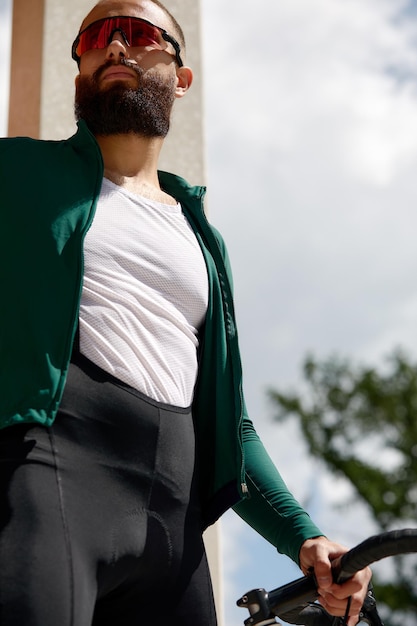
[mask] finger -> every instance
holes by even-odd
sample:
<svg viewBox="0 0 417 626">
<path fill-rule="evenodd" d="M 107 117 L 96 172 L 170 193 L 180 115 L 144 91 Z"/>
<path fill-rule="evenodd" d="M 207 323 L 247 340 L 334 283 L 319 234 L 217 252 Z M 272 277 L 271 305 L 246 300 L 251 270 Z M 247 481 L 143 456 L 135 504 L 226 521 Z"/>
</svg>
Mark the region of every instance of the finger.
<svg viewBox="0 0 417 626">
<path fill-rule="evenodd" d="M 349 596 L 345 595 L 344 596 L 336 595 L 328 591 L 321 591 L 319 594 L 319 601 L 326 610 L 328 612 L 332 615 L 339 616 L 344 616 L 346 613 L 346 608 Z M 349 612 L 350 616 L 359 615 L 363 604 L 363 598 L 361 593 L 353 595 L 350 599 L 350 607 Z M 340 590 L 336 589 L 336 593 Z"/>
<path fill-rule="evenodd" d="M 330 587 L 325 590 L 327 593 L 331 594 L 336 598 L 346 601 L 347 598 L 351 596 L 359 597 L 359 596 L 363 597 L 362 590 L 363 586 L 360 581 L 351 579 L 341 585 L 334 583 Z"/>
<path fill-rule="evenodd" d="M 329 558 L 327 549 L 322 548 L 317 550 L 316 556 L 314 564 L 314 569 L 315 577 L 317 582 L 318 588 L 324 590 L 329 588 L 333 583 L 331 564 Z"/>
<path fill-rule="evenodd" d="M 342 601 L 334 598 L 334 596 L 325 594 L 320 594 L 318 601 L 329 614 L 334 616 L 341 617 L 345 615 L 346 607 L 346 600 Z"/>
</svg>

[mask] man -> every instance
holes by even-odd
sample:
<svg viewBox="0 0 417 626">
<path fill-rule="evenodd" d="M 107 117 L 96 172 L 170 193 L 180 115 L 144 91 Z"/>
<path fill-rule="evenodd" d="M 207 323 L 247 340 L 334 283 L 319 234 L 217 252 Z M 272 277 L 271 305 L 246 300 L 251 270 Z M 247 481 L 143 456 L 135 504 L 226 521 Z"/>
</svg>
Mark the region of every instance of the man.
<svg viewBox="0 0 417 626">
<path fill-rule="evenodd" d="M 245 411 L 241 385 L 241 371 L 227 254 L 220 235 L 207 223 L 202 207 L 204 191 L 172 175 L 158 172 L 158 157 L 168 130 L 173 101 L 184 96 L 192 83 L 192 71 L 184 65 L 184 38 L 179 24 L 157 0 L 101 0 L 85 18 L 72 49 L 79 68 L 76 84 L 77 135 L 64 142 L 41 142 L 23 138 L 3 140 L 0 147 L 2 286 L 0 433 L 1 486 L 0 567 L 0 622 L 2 626 L 154 626 L 171 625 L 215 626 L 216 620 L 201 532 L 231 506 L 264 537 L 299 564 L 304 572 L 314 567 L 322 603 L 333 615 L 343 615 L 351 595 L 350 625 L 355 625 L 371 574 L 367 569 L 340 587 L 331 583 L 330 561 L 345 550 L 325 538 L 288 491 L 264 449 Z"/>
</svg>

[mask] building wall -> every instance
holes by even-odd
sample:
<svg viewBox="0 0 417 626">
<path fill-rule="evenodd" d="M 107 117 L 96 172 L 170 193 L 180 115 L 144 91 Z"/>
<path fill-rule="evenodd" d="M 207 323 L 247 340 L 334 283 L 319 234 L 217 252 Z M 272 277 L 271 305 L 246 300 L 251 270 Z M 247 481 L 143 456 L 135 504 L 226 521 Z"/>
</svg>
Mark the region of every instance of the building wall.
<svg viewBox="0 0 417 626">
<path fill-rule="evenodd" d="M 8 134 L 12 136 L 23 135 L 45 139 L 62 139 L 74 133 L 76 128 L 73 114 L 74 84 L 77 68 L 71 57 L 71 44 L 84 17 L 94 5 L 95 0 L 14 0 L 10 91 L 9 124 Z M 187 42 L 187 64 L 194 69 L 194 84 L 184 99 L 176 101 L 171 131 L 164 147 L 160 164 L 161 169 L 172 171 L 184 177 L 193 184 L 205 184 L 202 80 L 201 73 L 200 0 L 166 0 L 165 4 L 183 27 Z M 205 538 L 209 557 L 220 621 L 222 622 L 221 574 L 218 527 L 208 531 Z"/>
<path fill-rule="evenodd" d="M 24 3 L 24 0 L 15 0 L 13 4 L 13 21 L 11 53 L 8 131 L 9 136 L 24 135 L 39 138 L 39 123 L 41 111 L 41 99 L 40 95 L 42 82 L 42 46 L 44 26 L 44 0 L 33 0 L 29 3 Z"/>
</svg>

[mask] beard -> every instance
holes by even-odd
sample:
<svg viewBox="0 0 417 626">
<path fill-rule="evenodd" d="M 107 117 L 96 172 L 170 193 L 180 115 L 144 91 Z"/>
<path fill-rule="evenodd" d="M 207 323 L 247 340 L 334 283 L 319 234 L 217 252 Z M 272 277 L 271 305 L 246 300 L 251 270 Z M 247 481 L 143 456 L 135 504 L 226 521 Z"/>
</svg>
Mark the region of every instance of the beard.
<svg viewBox="0 0 417 626">
<path fill-rule="evenodd" d="M 80 76 L 77 86 L 75 98 L 75 116 L 77 121 L 83 119 L 93 134 L 104 136 L 123 134 L 135 134 L 145 137 L 165 137 L 169 131 L 172 108 L 175 100 L 175 78 L 166 79 L 154 72 L 145 72 L 139 67 L 123 60 L 122 64 L 135 71 L 137 76 L 138 86 L 133 88 L 118 81 L 104 89 L 100 87 L 99 77 L 106 69 L 115 64 L 109 61 L 103 65 L 91 76 Z"/>
</svg>

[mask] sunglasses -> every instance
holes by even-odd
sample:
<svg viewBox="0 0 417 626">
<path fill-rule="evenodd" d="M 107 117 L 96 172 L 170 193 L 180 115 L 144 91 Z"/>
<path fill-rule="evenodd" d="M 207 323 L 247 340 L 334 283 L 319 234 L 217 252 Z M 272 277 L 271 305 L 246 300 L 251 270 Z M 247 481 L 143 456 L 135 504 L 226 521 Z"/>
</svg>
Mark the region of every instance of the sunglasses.
<svg viewBox="0 0 417 626">
<path fill-rule="evenodd" d="M 80 59 L 83 54 L 89 50 L 106 48 L 112 41 L 115 33 L 119 32 L 122 36 L 126 44 L 131 47 L 150 47 L 161 50 L 165 50 L 168 42 L 172 45 L 175 51 L 175 57 L 179 68 L 184 65 L 180 55 L 181 49 L 179 43 L 163 29 L 154 25 L 145 19 L 129 16 L 114 16 L 101 19 L 92 23 L 79 33 L 72 46 L 72 57 L 80 66 Z"/>
</svg>

